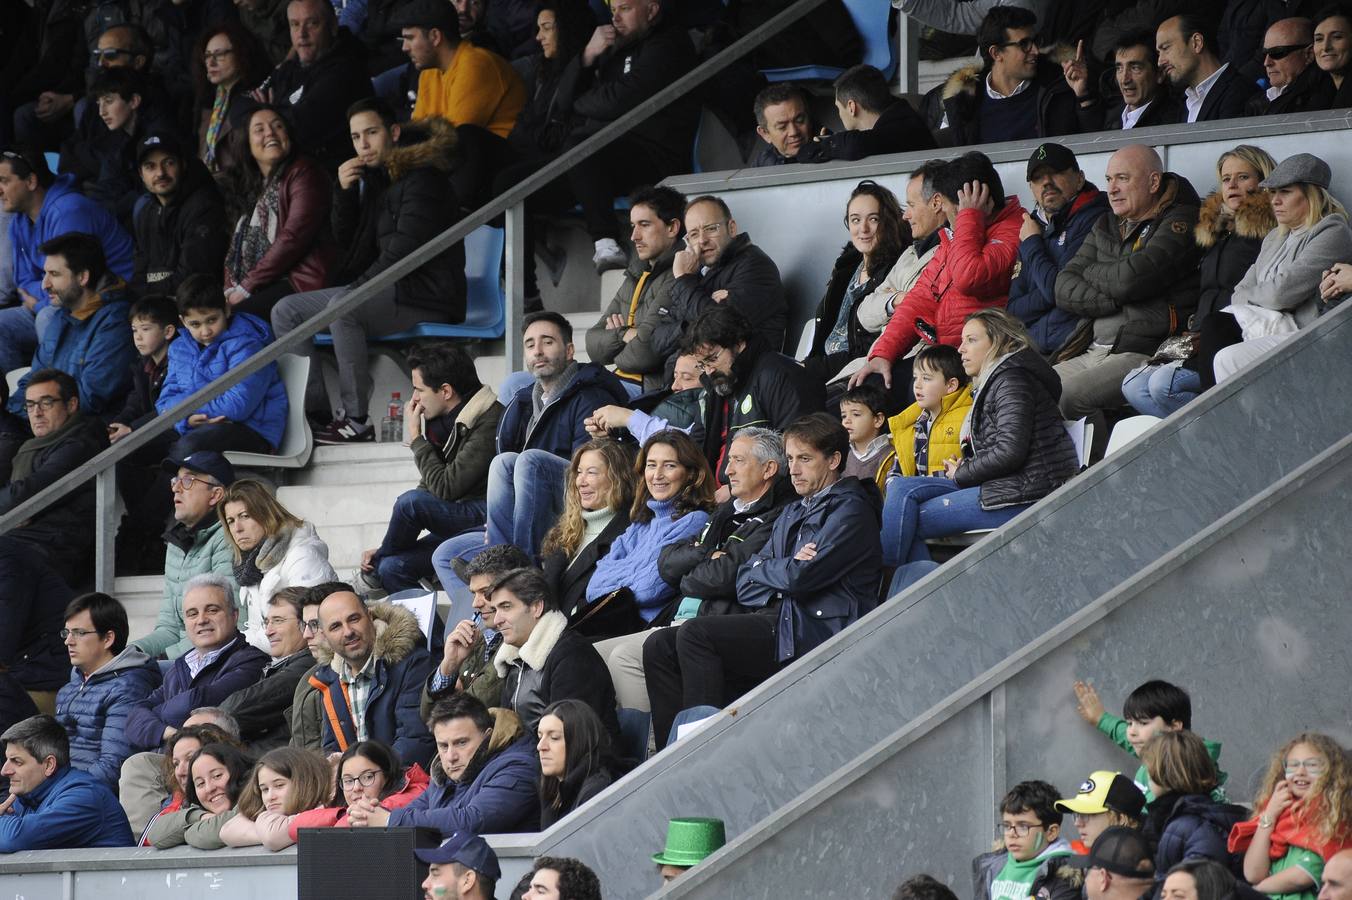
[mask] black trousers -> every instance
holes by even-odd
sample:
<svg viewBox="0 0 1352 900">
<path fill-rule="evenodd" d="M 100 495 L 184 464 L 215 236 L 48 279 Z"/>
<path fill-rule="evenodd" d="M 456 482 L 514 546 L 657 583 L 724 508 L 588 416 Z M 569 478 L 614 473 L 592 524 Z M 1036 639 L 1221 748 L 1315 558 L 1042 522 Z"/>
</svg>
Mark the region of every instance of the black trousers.
<svg viewBox="0 0 1352 900">
<path fill-rule="evenodd" d="M 695 618 L 677 627 L 657 630 L 645 642 L 643 649 L 645 676 L 651 707 L 654 733 L 659 751 L 665 746 L 676 715 L 682 710 L 702 705 L 722 706 L 774 674 L 780 668 L 776 660 L 775 617 L 763 613 Z"/>
</svg>

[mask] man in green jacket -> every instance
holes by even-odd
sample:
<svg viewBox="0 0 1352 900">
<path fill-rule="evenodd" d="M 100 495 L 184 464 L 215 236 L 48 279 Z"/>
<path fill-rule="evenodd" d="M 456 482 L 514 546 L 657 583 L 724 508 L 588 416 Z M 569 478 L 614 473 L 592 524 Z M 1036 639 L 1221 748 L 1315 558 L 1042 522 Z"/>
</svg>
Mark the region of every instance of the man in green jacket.
<svg viewBox="0 0 1352 900">
<path fill-rule="evenodd" d="M 192 648 L 183 623 L 183 592 L 188 581 L 196 575 L 213 572 L 234 581 L 231 546 L 219 520 L 216 508 L 223 498 L 225 489 L 236 479 L 233 468 L 221 453 L 211 451 L 198 451 L 181 460 L 165 460 L 164 468 L 175 475 L 171 482 L 174 508 L 174 524 L 164 534 L 166 545 L 164 592 L 154 631 L 130 644 L 153 657 L 163 656 L 173 661 Z"/>
</svg>

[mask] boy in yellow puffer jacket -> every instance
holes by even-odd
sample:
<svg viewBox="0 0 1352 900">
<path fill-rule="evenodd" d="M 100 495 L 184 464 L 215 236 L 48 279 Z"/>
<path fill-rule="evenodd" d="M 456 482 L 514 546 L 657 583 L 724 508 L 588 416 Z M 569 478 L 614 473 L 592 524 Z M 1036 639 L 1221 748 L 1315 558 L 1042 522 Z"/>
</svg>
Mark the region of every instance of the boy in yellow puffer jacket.
<svg viewBox="0 0 1352 900">
<path fill-rule="evenodd" d="M 957 348 L 946 345 L 929 345 L 918 352 L 913 364 L 915 403 L 888 421 L 896 463 L 884 471 L 905 476 L 921 474 L 943 476 L 945 471 L 944 460 L 951 458 L 961 458 L 960 435 L 962 424 L 973 402 L 969 378 L 964 370 Z"/>
</svg>

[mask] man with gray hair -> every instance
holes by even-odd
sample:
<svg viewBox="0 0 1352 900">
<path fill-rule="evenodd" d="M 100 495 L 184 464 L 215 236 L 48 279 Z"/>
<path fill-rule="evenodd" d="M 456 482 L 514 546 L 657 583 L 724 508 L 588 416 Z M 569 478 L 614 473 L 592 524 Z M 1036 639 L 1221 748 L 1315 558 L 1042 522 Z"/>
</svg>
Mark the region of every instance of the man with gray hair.
<svg viewBox="0 0 1352 900">
<path fill-rule="evenodd" d="M 175 660 L 161 685 L 129 713 L 126 725 L 126 737 L 134 750 L 154 750 L 183 725 L 191 711 L 199 707 L 217 705 L 235 692 L 257 681 L 269 657 L 246 641 L 238 630 L 238 613 L 231 580 L 215 573 L 203 573 L 190 579 L 184 591 L 183 616 L 186 631 L 193 648 Z"/>
<path fill-rule="evenodd" d="M 1060 350 L 1055 368 L 1063 386 L 1059 402 L 1063 417 L 1072 421 L 1126 405 L 1121 386 L 1124 377 L 1151 357 L 1165 337 L 1183 330 L 1197 304 L 1199 288 L 1198 262 L 1201 254 L 1193 236 L 1201 203 L 1195 190 L 1184 177 L 1166 171 L 1157 152 L 1140 144 L 1123 147 L 1109 158 L 1106 173 L 1109 213 L 1099 218 L 1080 247 L 1056 278 L 1054 291 L 1057 308 L 1081 319 Z M 1107 429 L 1099 426 L 1094 433 L 1106 441 Z"/>
<path fill-rule="evenodd" d="M 596 643 L 595 647 L 609 667 L 620 707 L 649 711 L 649 701 L 643 662 L 643 645 L 650 635 L 665 628 L 674 648 L 675 627 L 690 618 L 740 612 L 736 600 L 737 571 L 740 565 L 763 548 L 780 513 L 797 496 L 786 476 L 787 464 L 782 436 L 768 428 L 750 427 L 740 430 L 729 446 L 726 469 L 731 498 L 716 508 L 707 525 L 694 541 L 672 544 L 663 550 L 657 562 L 662 579 L 678 587 L 677 597 L 659 612 L 648 630 Z"/>
</svg>

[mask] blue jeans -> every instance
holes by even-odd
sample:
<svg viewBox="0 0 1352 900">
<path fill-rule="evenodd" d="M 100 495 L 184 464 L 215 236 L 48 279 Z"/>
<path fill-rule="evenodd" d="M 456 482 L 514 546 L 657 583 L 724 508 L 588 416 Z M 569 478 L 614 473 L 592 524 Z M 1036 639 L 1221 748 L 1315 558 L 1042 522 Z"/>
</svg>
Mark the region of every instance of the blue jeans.
<svg viewBox="0 0 1352 900">
<path fill-rule="evenodd" d="M 490 466 L 487 494 L 487 532 L 489 544 L 511 543 L 537 558 L 543 537 L 562 512 L 565 476 L 570 461 L 543 450 L 532 449 L 517 453 L 503 453 L 496 457 Z"/>
<path fill-rule="evenodd" d="M 487 502 L 480 500 L 446 501 L 425 490 L 415 488 L 400 495 L 394 504 L 385 535 L 373 561 L 384 589 L 392 593 L 418 587 L 420 579 L 433 576 L 432 553 L 445 539 L 484 524 Z M 419 538 L 423 531 L 428 532 L 427 536 Z"/>
<path fill-rule="evenodd" d="M 0 310 L 0 370 L 6 372 L 30 365 L 37 345 L 37 337 L 34 313 L 21 305 Z"/>
<path fill-rule="evenodd" d="M 979 497 L 980 487 L 972 487 L 953 491 L 926 501 L 920 504 L 915 544 L 924 555 L 916 557 L 920 559 L 929 558 L 924 543 L 926 539 L 955 535 L 977 529 L 992 529 L 1004 524 L 1028 508 L 1032 504 L 1021 504 L 987 511 L 981 508 Z"/>
<path fill-rule="evenodd" d="M 472 617 L 474 612 L 471 595 L 466 584 L 457 576 L 452 564 L 457 558 L 467 561 L 486 548 L 484 530 L 478 529 L 449 538 L 436 547 L 431 556 L 431 564 L 450 603 L 450 607 L 446 619 L 447 624 L 452 627 L 459 622 Z"/>
<path fill-rule="evenodd" d="M 946 477 L 926 476 L 894 476 L 888 480 L 880 532 L 883 554 L 883 565 L 888 568 L 896 568 L 905 564 L 930 559 L 924 544 L 921 540 L 917 551 L 915 537 L 917 532 L 920 505 L 929 499 L 959 490 L 956 483 Z"/>
<path fill-rule="evenodd" d="M 1183 367 L 1181 363 L 1175 362 L 1161 365 L 1146 365 L 1133 370 L 1123 380 L 1121 390 L 1126 400 L 1138 413 L 1164 418 L 1196 398 L 1202 390 L 1199 373 Z"/>
</svg>

